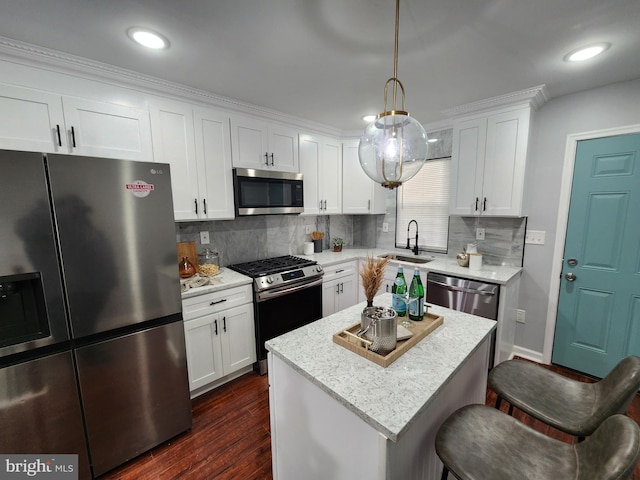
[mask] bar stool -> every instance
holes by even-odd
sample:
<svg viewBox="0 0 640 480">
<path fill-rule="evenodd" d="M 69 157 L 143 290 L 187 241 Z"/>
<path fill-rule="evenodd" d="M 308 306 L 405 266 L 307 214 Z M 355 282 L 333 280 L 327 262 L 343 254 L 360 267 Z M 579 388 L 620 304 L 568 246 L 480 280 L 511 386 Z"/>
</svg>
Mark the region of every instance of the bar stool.
<svg viewBox="0 0 640 480">
<path fill-rule="evenodd" d="M 605 378 L 595 383 L 586 383 L 570 379 L 538 365 L 522 360 L 510 360 L 499 364 L 489 373 L 488 384 L 497 395 L 496 406 L 499 410 L 502 398 L 510 403 L 509 412 L 511 415 L 514 406 L 542 422 L 566 433 L 577 436 L 579 441 L 590 435 L 608 416 L 626 412 L 640 386 L 640 357 L 630 356 L 620 361 Z"/>
<path fill-rule="evenodd" d="M 469 405 L 456 411 L 442 424 L 437 433 L 435 442 L 436 452 L 443 463 L 442 480 L 447 480 L 449 471 L 459 480 L 505 480 L 522 479 L 551 480 L 569 479 L 576 480 L 608 480 L 629 478 L 640 458 L 640 429 L 633 419 L 623 415 L 614 415 L 605 419 L 586 441 L 574 444 L 565 443 L 538 432 L 500 411 L 484 405 Z"/>
</svg>

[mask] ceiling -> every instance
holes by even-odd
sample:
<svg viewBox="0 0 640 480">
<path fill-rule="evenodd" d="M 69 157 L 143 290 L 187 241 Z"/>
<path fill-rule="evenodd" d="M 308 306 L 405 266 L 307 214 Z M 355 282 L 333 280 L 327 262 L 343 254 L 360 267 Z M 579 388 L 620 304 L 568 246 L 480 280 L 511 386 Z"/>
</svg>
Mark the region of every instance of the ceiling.
<svg viewBox="0 0 640 480">
<path fill-rule="evenodd" d="M 395 1 L 389 0 L 0 0 L 0 36 L 95 60 L 306 119 L 350 131 L 364 129 L 363 114 L 382 112 L 384 82 L 393 75 Z M 545 84 L 551 98 L 620 81 L 640 78 L 640 0 L 402 0 L 400 7 L 400 35 L 398 77 L 406 88 L 406 109 L 424 125 L 444 119 L 443 109 Z M 125 32 L 131 26 L 149 27 L 164 34 L 172 44 L 167 51 L 148 51 L 130 41 Z M 604 41 L 611 43 L 610 49 L 590 62 L 572 64 L 562 61 L 566 53 L 583 45 Z"/>
</svg>

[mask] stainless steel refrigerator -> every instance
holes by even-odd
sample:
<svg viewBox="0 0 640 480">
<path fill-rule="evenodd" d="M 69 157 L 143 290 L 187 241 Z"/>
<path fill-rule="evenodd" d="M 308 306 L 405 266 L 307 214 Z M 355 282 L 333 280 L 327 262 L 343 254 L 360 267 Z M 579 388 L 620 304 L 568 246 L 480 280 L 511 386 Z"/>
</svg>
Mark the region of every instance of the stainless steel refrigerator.
<svg viewBox="0 0 640 480">
<path fill-rule="evenodd" d="M 96 477 L 191 427 L 191 418 L 169 166 L 162 164 L 24 152 L 0 151 L 0 388 L 0 453 L 79 454 L 80 478 Z"/>
</svg>

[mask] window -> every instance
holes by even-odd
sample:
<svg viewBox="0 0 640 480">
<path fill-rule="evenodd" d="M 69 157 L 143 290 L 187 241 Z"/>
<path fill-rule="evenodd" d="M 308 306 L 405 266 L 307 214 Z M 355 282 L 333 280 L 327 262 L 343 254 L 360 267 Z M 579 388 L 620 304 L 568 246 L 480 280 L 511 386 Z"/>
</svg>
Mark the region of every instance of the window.
<svg viewBox="0 0 640 480">
<path fill-rule="evenodd" d="M 450 170 L 451 158 L 447 157 L 427 161 L 417 175 L 399 187 L 396 196 L 396 246 L 400 248 L 406 247 L 407 239 L 407 227 L 411 219 L 417 220 L 419 228 L 419 247 L 428 251 L 446 252 L 447 248 L 449 212 Z M 412 240 L 410 244 L 413 248 L 415 236 L 414 226 L 412 226 L 410 235 Z"/>
</svg>

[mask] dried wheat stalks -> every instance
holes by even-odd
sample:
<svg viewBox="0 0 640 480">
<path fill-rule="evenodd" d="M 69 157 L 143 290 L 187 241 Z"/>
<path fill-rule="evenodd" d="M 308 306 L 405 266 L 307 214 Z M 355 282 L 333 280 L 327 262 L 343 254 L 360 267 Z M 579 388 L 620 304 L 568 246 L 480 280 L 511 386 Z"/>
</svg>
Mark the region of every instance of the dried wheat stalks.
<svg viewBox="0 0 640 480">
<path fill-rule="evenodd" d="M 320 240 L 324 238 L 324 233 L 319 231 L 314 231 L 310 233 L 312 240 Z"/>
<path fill-rule="evenodd" d="M 377 259 L 368 255 L 367 255 L 366 259 L 359 271 L 366 298 L 368 302 L 371 302 L 382 285 L 384 277 L 385 268 L 390 259 L 391 258 Z"/>
</svg>

